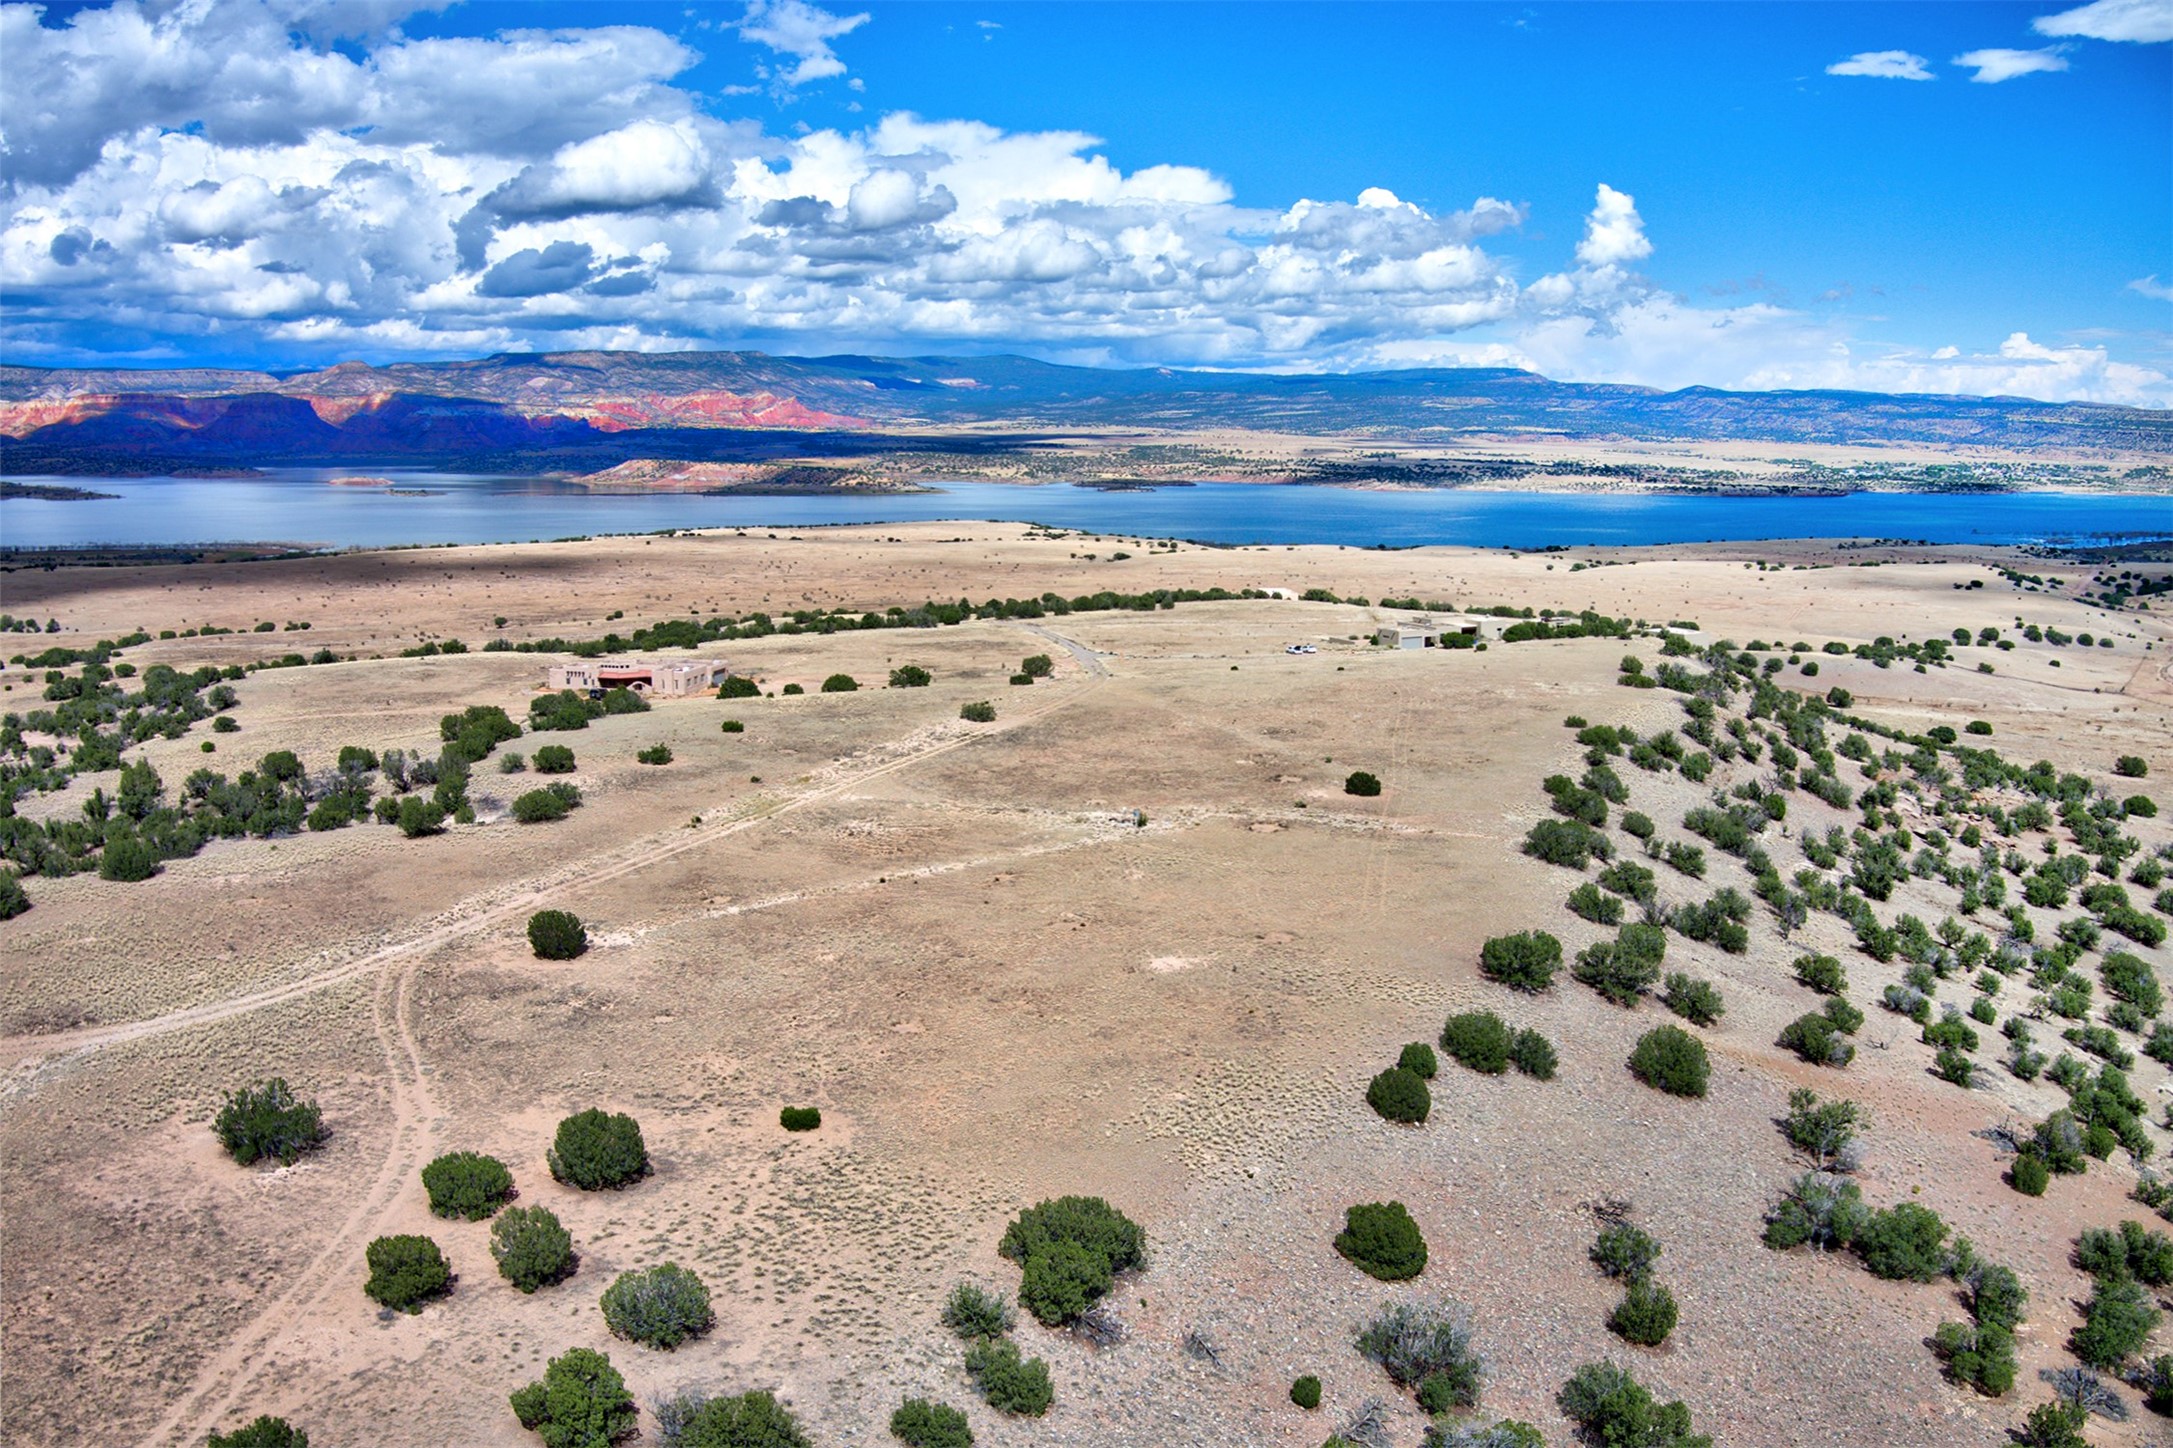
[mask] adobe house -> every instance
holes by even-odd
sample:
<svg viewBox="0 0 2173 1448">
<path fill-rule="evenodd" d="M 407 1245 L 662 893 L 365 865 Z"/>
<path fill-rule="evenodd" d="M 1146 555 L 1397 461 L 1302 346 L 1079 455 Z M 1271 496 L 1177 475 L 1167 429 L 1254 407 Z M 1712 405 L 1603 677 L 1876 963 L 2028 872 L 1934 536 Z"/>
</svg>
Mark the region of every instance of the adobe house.
<svg viewBox="0 0 2173 1448">
<path fill-rule="evenodd" d="M 715 690 L 730 671 L 724 660 L 700 660 L 649 662 L 626 659 L 581 660 L 551 665 L 547 672 L 547 687 L 553 690 L 593 691 L 624 687 L 654 698 L 687 697 Z"/>
</svg>

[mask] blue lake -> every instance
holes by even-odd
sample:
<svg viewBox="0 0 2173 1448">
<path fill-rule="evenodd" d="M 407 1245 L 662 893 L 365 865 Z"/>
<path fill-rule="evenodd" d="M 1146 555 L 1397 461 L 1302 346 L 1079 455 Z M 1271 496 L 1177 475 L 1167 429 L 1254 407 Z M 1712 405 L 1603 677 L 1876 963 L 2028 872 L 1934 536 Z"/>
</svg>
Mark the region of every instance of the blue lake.
<svg viewBox="0 0 2173 1448">
<path fill-rule="evenodd" d="M 282 541 L 338 548 L 500 542 L 697 527 L 804 527 L 831 524 L 941 520 L 1031 521 L 1100 533 L 1176 537 L 1216 543 L 1453 544 L 1472 546 L 1639 545 L 1803 537 L 1869 537 L 1953 543 L 2014 544 L 2173 535 L 2173 496 L 2046 493 L 1759 498 L 1459 491 L 1373 492 L 1315 486 L 1210 484 L 1139 491 L 1109 491 L 1062 485 L 949 484 L 936 493 L 856 497 L 597 496 L 523 479 L 406 471 L 384 473 L 409 492 L 327 485 L 331 471 L 295 470 L 247 480 L 23 478 L 117 495 L 104 501 L 0 500 L 0 542 L 12 547 Z"/>
</svg>

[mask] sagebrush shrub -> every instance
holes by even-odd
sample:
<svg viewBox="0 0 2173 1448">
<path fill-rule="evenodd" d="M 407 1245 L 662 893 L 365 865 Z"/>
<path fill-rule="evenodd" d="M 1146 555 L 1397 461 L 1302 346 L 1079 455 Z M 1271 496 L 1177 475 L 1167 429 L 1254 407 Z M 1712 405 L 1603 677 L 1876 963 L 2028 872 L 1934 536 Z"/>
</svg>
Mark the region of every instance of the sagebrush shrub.
<svg viewBox="0 0 2173 1448">
<path fill-rule="evenodd" d="M 667 1351 L 706 1331 L 715 1323 L 709 1292 L 697 1274 L 668 1261 L 656 1267 L 623 1272 L 602 1294 L 600 1307 L 613 1335 Z"/>
<path fill-rule="evenodd" d="M 491 1216 L 503 1206 L 512 1193 L 513 1183 L 509 1170 L 497 1158 L 465 1151 L 443 1155 L 423 1167 L 421 1175 L 434 1215 L 480 1221 Z"/>
<path fill-rule="evenodd" d="M 1429 1411 L 1472 1406 L 1477 1402 L 1485 1371 L 1484 1361 L 1472 1344 L 1470 1315 L 1454 1302 L 1396 1302 L 1377 1315 L 1360 1331 L 1355 1344 L 1360 1354 L 1380 1365 L 1395 1385 L 1414 1389 L 1433 1384 L 1433 1395 L 1443 1400 Z"/>
<path fill-rule="evenodd" d="M 630 1115 L 608 1113 L 591 1108 L 561 1121 L 546 1160 L 555 1179 L 584 1190 L 616 1189 L 647 1176 L 650 1166 L 640 1128 Z"/>
<path fill-rule="evenodd" d="M 1589 1253 L 1594 1264 L 1605 1276 L 1633 1281 L 1647 1276 L 1663 1250 L 1649 1234 L 1629 1223 L 1616 1222 L 1608 1225 L 1599 1233 Z"/>
</svg>

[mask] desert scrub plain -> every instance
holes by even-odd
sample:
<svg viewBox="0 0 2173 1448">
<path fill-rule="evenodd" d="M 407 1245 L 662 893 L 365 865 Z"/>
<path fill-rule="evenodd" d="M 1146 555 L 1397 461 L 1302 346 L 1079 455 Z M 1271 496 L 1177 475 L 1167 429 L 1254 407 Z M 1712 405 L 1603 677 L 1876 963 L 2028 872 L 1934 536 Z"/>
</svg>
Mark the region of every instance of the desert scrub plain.
<svg viewBox="0 0 2173 1448">
<path fill-rule="evenodd" d="M 2057 1393 L 2118 1400 L 2080 1430 L 2097 1445 L 2163 1438 L 2148 1312 L 2169 1274 L 2152 1205 L 2173 1040 L 2138 999 L 2168 965 L 2160 883 L 2173 659 L 2160 613 L 2077 602 L 2107 569 L 1968 550 L 1802 544 L 1553 553 L 1215 548 L 942 523 L 374 553 L 245 565 L 23 571 L 0 580 L 7 612 L 60 630 L 0 636 L 9 655 L 149 633 L 101 666 L 239 669 L 232 705 L 125 747 L 176 805 L 199 767 L 235 777 L 286 750 L 304 767 L 280 799 L 367 786 L 365 823 L 220 834 L 138 881 L 37 874 L 0 935 L 6 977 L 1 1387 L 11 1440 L 195 1444 L 271 1413 L 327 1444 L 534 1444 L 508 1400 L 575 1348 L 608 1355 L 656 1442 L 677 1394 L 773 1391 L 815 1443 L 882 1443 L 907 1399 L 955 1407 L 983 1444 L 1417 1443 L 1446 1393 L 1441 1437 L 1509 1418 L 1575 1442 L 1560 1394 L 1581 1365 L 1612 1360 L 1720 1444 L 1997 1443 Z M 548 659 L 510 648 L 686 618 L 1209 588 L 1324 590 L 1349 603 L 1258 598 L 712 641 L 755 696 L 664 701 L 558 732 L 528 728 Z M 1043 1417 L 985 1403 L 944 1309 L 961 1280 L 1016 1300 L 1022 1271 L 998 1249 L 1022 1208 L 1070 1194 L 1102 1197 L 1145 1230 L 1145 1265 L 1118 1273 L 1086 1333 L 1018 1316 L 1008 1336 L 1054 1387 Z M 572 1238 L 574 1272 L 525 1294 L 497 1272 L 490 1221 L 433 1216 L 421 1169 L 460 1150 L 503 1161 L 519 1208 L 547 1207 Z M 342 747 L 439 761 L 444 720 L 495 709 L 525 732 L 482 745 L 441 825 L 409 834 L 370 815 L 395 790 L 383 767 L 337 778 Z M 1594 635 L 1420 651 L 1369 647 L 1387 598 L 1605 615 Z M 320 1108 L 325 1137 L 291 1164 L 236 1165 L 210 1128 L 229 1091 L 274 1076 Z M 1464 1312 L 1479 1379 L 1399 1385 L 1357 1340 L 1388 1309 L 1447 1303 Z M 668 1352 L 614 1335 L 598 1302 L 621 1274 L 673 1263 L 701 1278 L 715 1322 Z M 638 1121 L 650 1170 L 615 1192 L 563 1185 L 546 1159 L 561 1119 L 593 1107 Z M 1874 1211 L 1911 1202 L 1940 1219 L 1820 1217 L 1857 1250 L 1766 1245 L 1782 1194 L 1823 1162 Z M 1427 1248 L 1417 1277 L 1381 1281 L 1337 1249 L 1352 1206 L 1402 1203 Z M 1449 1016 L 1486 1012 L 1552 1046 L 1553 1076 L 1466 1066 L 1441 1039 Z M 409 1314 L 365 1295 L 372 1241 L 431 1238 L 453 1277 Z M 1654 1090 L 1628 1068 L 1639 1039 L 1670 1024 L 1709 1062 L 1703 1097 Z M 122 793 L 114 769 L 44 776 L 17 801 L 16 834 Z M 1799 1090 L 1861 1108 L 1854 1150 L 1814 1159 L 1780 1129 Z M 1384 1120 L 1367 1089 L 1416 1042 L 1439 1047 L 1423 1123 Z M 1548 933 L 1559 959 L 1537 991 L 1481 972 L 1488 940 Z M 1780 1038 L 1829 1000 L 1829 956 L 1861 1021 L 1806 1058 Z M 2001 1385 L 1984 1264 L 2010 1269 L 2027 1293 Z M 1656 1347 L 1612 1330 L 1636 1281 L 1669 1294 L 1677 1319 Z M 1648 1233 L 1660 1256 L 1610 1276 L 1591 1251 L 1611 1223 Z M 526 926 L 544 908 L 580 918 L 586 951 L 540 960 Z M 516 824 L 513 801 L 555 781 L 579 792 L 562 819 Z M 8 668 L 0 710 L 46 710 L 44 668 Z M 2134 1220 L 2133 1250 L 2079 1238 Z M 818 1129 L 783 1131 L 782 1108 L 819 1108 Z M 1659 923 L 1660 962 L 1619 945 Z M 545 746 L 572 750 L 570 772 L 538 773 Z"/>
</svg>

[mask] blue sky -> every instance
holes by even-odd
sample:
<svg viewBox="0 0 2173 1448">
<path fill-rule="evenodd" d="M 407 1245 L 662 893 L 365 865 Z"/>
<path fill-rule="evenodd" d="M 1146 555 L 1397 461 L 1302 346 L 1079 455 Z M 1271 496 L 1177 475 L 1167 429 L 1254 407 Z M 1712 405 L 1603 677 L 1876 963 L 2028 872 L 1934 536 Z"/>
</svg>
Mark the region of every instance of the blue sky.
<svg viewBox="0 0 2173 1448">
<path fill-rule="evenodd" d="M 10 362 L 306 362 L 586 346 L 755 346 L 777 351 L 1022 351 L 1065 361 L 1288 368 L 1501 362 L 1594 381 L 1988 392 L 2173 404 L 2173 0 L 2060 4 L 1164 5 L 457 4 L 225 2 L 5 9 L 7 178 L 0 186 L 0 345 Z"/>
</svg>

